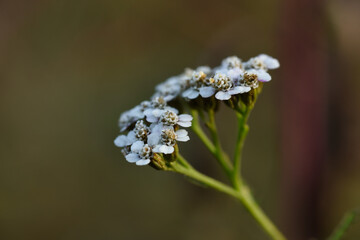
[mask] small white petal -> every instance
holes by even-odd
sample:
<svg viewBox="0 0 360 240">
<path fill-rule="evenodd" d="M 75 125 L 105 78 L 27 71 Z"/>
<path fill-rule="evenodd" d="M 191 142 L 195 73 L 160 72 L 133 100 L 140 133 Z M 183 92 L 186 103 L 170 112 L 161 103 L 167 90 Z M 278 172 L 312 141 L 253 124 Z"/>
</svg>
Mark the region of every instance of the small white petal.
<svg viewBox="0 0 360 240">
<path fill-rule="evenodd" d="M 164 110 L 160 109 L 155 109 L 152 111 L 152 115 L 156 117 L 160 117 L 164 112 Z"/>
<path fill-rule="evenodd" d="M 229 93 L 221 91 L 220 91 L 216 93 L 215 97 L 219 100 L 227 100 L 231 98 L 231 95 Z"/>
<path fill-rule="evenodd" d="M 190 137 L 189 136 L 185 136 L 183 137 L 179 137 L 178 136 L 177 141 L 183 142 L 186 142 L 190 140 Z"/>
<path fill-rule="evenodd" d="M 275 69 L 280 67 L 279 61 L 276 59 L 265 54 L 262 54 L 258 56 L 264 63 L 268 69 Z"/>
<path fill-rule="evenodd" d="M 161 145 L 157 145 L 152 148 L 152 152 L 156 153 L 160 153 L 160 149 Z"/>
<path fill-rule="evenodd" d="M 193 117 L 191 115 L 187 114 L 181 114 L 177 117 L 179 117 L 179 121 L 185 122 L 183 121 L 189 122 L 187 121 L 192 121 Z"/>
<path fill-rule="evenodd" d="M 251 87 L 246 86 L 242 86 L 244 89 L 243 93 L 249 92 L 251 89 Z"/>
<path fill-rule="evenodd" d="M 227 92 L 232 95 L 243 93 L 250 91 L 251 88 L 249 87 L 241 86 L 237 86 Z"/>
<path fill-rule="evenodd" d="M 139 110 L 135 112 L 133 112 L 134 120 L 135 121 L 144 117 L 144 115 L 143 111 Z"/>
<path fill-rule="evenodd" d="M 153 133 L 154 132 L 161 133 L 162 127 L 163 129 L 163 124 L 159 123 L 160 124 L 153 124 L 149 127 L 151 127 L 151 132 Z"/>
<path fill-rule="evenodd" d="M 179 129 L 181 130 L 177 130 L 176 133 L 177 137 L 183 137 L 188 135 L 188 132 L 184 129 Z"/>
<path fill-rule="evenodd" d="M 185 122 L 179 121 L 176 123 L 180 126 L 185 127 L 190 127 L 192 125 L 191 121 L 186 121 L 188 122 L 183 121 Z"/>
<path fill-rule="evenodd" d="M 239 69 L 241 68 L 235 67 L 237 68 L 230 69 L 227 74 L 229 78 L 233 81 L 234 81 L 238 80 L 243 73 L 243 70 Z"/>
<path fill-rule="evenodd" d="M 145 116 L 152 115 L 152 113 L 153 109 L 146 109 L 144 112 L 144 114 Z"/>
<path fill-rule="evenodd" d="M 161 133 L 163 129 L 164 130 L 169 129 L 171 130 L 174 130 L 174 127 L 172 126 L 162 125 Z"/>
<path fill-rule="evenodd" d="M 126 157 L 125 157 L 128 162 L 133 163 L 138 161 L 139 159 L 140 161 L 140 158 L 138 154 L 134 153 L 129 153 L 131 154 L 126 155 Z"/>
<path fill-rule="evenodd" d="M 130 124 L 126 124 L 128 125 L 125 125 L 120 128 L 120 132 L 122 132 L 126 130 Z"/>
<path fill-rule="evenodd" d="M 131 145 L 131 151 L 134 152 L 140 152 L 142 149 L 144 145 L 144 142 L 142 141 L 137 141 Z"/>
<path fill-rule="evenodd" d="M 188 98 L 188 97 L 191 93 L 193 89 L 191 88 L 190 88 L 186 90 L 182 93 L 182 97 L 187 98 Z"/>
<path fill-rule="evenodd" d="M 190 99 L 194 99 L 198 97 L 199 95 L 199 91 L 195 90 L 191 91 L 193 92 L 187 97 Z"/>
<path fill-rule="evenodd" d="M 181 129 L 177 131 L 176 132 L 177 137 L 176 140 L 178 141 L 185 142 L 190 140 L 189 135 L 188 137 L 188 132 L 186 130 L 182 129 Z"/>
<path fill-rule="evenodd" d="M 167 110 L 171 111 L 177 114 L 178 114 L 178 110 L 176 108 L 170 107 L 168 107 L 168 106 L 163 109 L 166 110 Z M 164 112 L 165 112 L 166 111 L 164 111 Z"/>
<path fill-rule="evenodd" d="M 148 115 L 147 117 L 146 115 L 146 119 L 149 123 L 153 123 L 158 121 L 158 117 L 156 117 L 153 115 Z"/>
<path fill-rule="evenodd" d="M 205 73 L 206 74 L 212 73 L 211 72 L 211 68 L 208 66 L 200 66 L 196 68 L 196 71 L 201 71 Z"/>
<path fill-rule="evenodd" d="M 168 102 L 176 98 L 178 96 L 174 95 L 167 95 L 163 97 L 166 102 Z"/>
<path fill-rule="evenodd" d="M 166 154 L 170 154 L 174 152 L 174 147 L 165 145 L 161 145 L 163 146 L 160 146 L 159 151 L 162 153 Z"/>
<path fill-rule="evenodd" d="M 216 91 L 213 87 L 209 86 L 207 87 L 202 87 L 198 90 L 200 90 L 200 94 L 203 98 L 207 98 L 212 96 L 215 92 Z"/>
<path fill-rule="evenodd" d="M 125 147 L 127 145 L 128 141 L 127 136 L 123 135 L 118 136 L 114 141 L 114 144 L 118 147 Z"/>
<path fill-rule="evenodd" d="M 150 163 L 150 159 L 143 159 L 138 161 L 137 160 L 136 165 L 141 166 L 142 166 L 146 165 Z"/>
<path fill-rule="evenodd" d="M 161 124 L 152 124 L 151 127 L 151 132 L 148 137 L 147 140 L 147 141 L 150 146 L 154 146 L 158 144 L 160 142 L 162 129 L 163 129 L 163 125 Z"/>
<path fill-rule="evenodd" d="M 139 139 L 136 138 L 136 135 L 134 131 L 130 131 L 127 136 L 128 143 L 126 144 L 128 145 L 130 145 Z"/>
<path fill-rule="evenodd" d="M 241 86 L 237 86 L 233 88 L 228 91 L 228 92 L 230 95 L 234 95 L 237 94 L 242 93 L 242 87 Z"/>
<path fill-rule="evenodd" d="M 270 74 L 269 74 L 265 71 L 261 69 L 257 71 L 258 80 L 261 82 L 267 82 L 271 80 L 271 78 Z"/>
<path fill-rule="evenodd" d="M 215 71 L 215 75 L 218 74 L 227 75 L 228 70 L 226 69 L 228 68 L 220 68 Z"/>
<path fill-rule="evenodd" d="M 198 97 L 199 95 L 199 91 L 196 90 L 192 88 L 189 88 L 189 89 L 183 92 L 183 97 L 191 99 L 194 99 Z"/>
<path fill-rule="evenodd" d="M 147 141 L 150 146 L 154 146 L 158 144 L 159 143 L 161 138 L 161 134 L 157 132 L 153 132 L 148 136 Z"/>
</svg>

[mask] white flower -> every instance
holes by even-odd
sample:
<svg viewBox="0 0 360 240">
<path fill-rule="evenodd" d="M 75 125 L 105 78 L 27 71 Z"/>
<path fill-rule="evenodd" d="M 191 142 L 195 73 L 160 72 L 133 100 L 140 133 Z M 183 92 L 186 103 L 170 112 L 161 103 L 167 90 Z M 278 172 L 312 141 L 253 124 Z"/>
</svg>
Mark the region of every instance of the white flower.
<svg viewBox="0 0 360 240">
<path fill-rule="evenodd" d="M 221 66 L 226 69 L 237 68 L 235 67 L 239 68 L 242 68 L 242 63 L 241 59 L 235 56 L 230 56 L 232 57 L 228 57 L 223 60 Z"/>
<path fill-rule="evenodd" d="M 135 133 L 134 131 L 130 131 L 127 135 L 120 135 L 114 140 L 114 144 L 118 147 L 123 147 L 131 145 L 131 144 L 137 140 L 136 136 L 135 138 Z"/>
<path fill-rule="evenodd" d="M 275 69 L 280 67 L 279 61 L 276 59 L 265 54 L 261 54 L 257 57 L 262 60 L 264 64 L 267 68 L 268 69 Z"/>
<path fill-rule="evenodd" d="M 137 106 L 125 112 L 120 116 L 119 121 L 120 132 L 124 131 L 134 122 L 144 117 L 141 106 Z"/>
<path fill-rule="evenodd" d="M 126 111 L 120 116 L 119 121 L 120 132 L 122 132 L 126 130 L 129 126 L 138 120 L 143 118 L 145 117 L 144 112 L 147 108 L 151 107 L 151 102 L 149 101 L 143 101 L 138 105 L 131 109 L 127 111 Z"/>
<path fill-rule="evenodd" d="M 158 121 L 160 116 L 166 111 L 172 111 L 176 113 L 178 113 L 178 110 L 174 108 L 167 106 L 167 102 L 165 101 L 163 97 L 155 97 L 152 101 L 151 107 L 145 110 L 144 113 L 148 122 L 153 123 Z"/>
<path fill-rule="evenodd" d="M 153 127 L 152 132 L 148 138 L 148 144 L 152 146 L 154 146 L 153 151 L 154 152 L 162 153 L 166 154 L 170 154 L 174 152 L 174 145 L 178 142 L 176 141 L 185 142 L 190 140 L 190 139 L 186 130 L 182 129 L 176 131 L 175 132 L 173 127 L 167 126 L 162 125 L 164 124 L 158 124 Z"/>
<path fill-rule="evenodd" d="M 199 94 L 204 98 L 206 98 L 210 97 L 215 94 L 216 91 L 214 87 L 210 86 L 204 86 L 206 87 L 201 87 L 199 90 Z"/>
<path fill-rule="evenodd" d="M 163 97 L 166 102 L 170 101 L 176 98 L 180 93 L 182 89 L 181 83 L 181 79 L 179 77 L 175 76 L 170 78 L 169 78 L 164 82 L 156 86 L 156 92 L 153 97 L 153 98 L 158 97 Z"/>
<path fill-rule="evenodd" d="M 252 69 L 250 68 L 257 69 L 264 69 L 262 70 L 274 69 L 278 68 L 280 65 L 277 59 L 271 57 L 265 54 L 261 54 L 256 57 L 252 58 L 245 63 L 246 70 L 247 69 Z"/>
<path fill-rule="evenodd" d="M 242 76 L 244 73 L 245 72 L 241 69 L 236 67 L 236 68 L 229 69 L 226 73 L 227 75 L 235 85 L 239 85 L 240 79 L 241 81 Z"/>
<path fill-rule="evenodd" d="M 212 71 L 212 69 L 208 66 L 200 66 L 196 68 L 196 71 L 200 72 L 201 70 L 203 72 L 207 75 L 211 73 Z"/>
<path fill-rule="evenodd" d="M 128 146 L 132 144 L 136 141 L 140 140 L 145 141 L 150 133 L 150 128 L 147 126 L 145 124 L 143 120 L 138 120 L 135 125 L 135 128 L 128 133 L 127 136 L 123 135 L 118 136 L 114 141 L 115 145 L 119 147 L 123 147 Z"/>
<path fill-rule="evenodd" d="M 192 87 L 188 89 L 182 93 L 182 97 L 186 99 L 190 99 L 191 100 L 196 98 L 200 95 L 201 97 L 206 98 L 210 97 L 215 93 L 215 89 L 213 87 L 209 86 L 203 86 L 201 87 Z"/>
<path fill-rule="evenodd" d="M 192 75 L 192 76 L 191 80 L 193 84 L 201 84 L 204 79 L 206 78 L 206 74 L 202 71 L 194 71 Z"/>
<path fill-rule="evenodd" d="M 246 71 L 244 75 L 245 76 L 246 74 L 251 75 L 256 75 L 257 80 L 261 82 L 267 82 L 271 80 L 271 75 L 267 73 L 264 69 L 251 69 L 247 71 Z"/>
<path fill-rule="evenodd" d="M 191 126 L 192 116 L 188 114 L 182 114 L 178 115 L 174 112 L 169 110 L 166 110 L 160 117 L 160 122 L 166 125 L 170 126 L 179 125 L 183 127 L 189 127 Z"/>
<path fill-rule="evenodd" d="M 208 89 L 209 88 L 205 86 L 206 80 L 206 76 L 212 71 L 207 67 L 204 66 L 197 68 L 197 70 L 193 72 L 192 77 L 190 81 L 190 88 L 189 88 L 182 93 L 182 97 L 186 98 L 187 99 L 194 99 L 198 97 L 200 95 L 204 98 L 210 97 L 213 93 L 209 95 Z"/>
<path fill-rule="evenodd" d="M 197 88 L 191 87 L 182 93 L 182 97 L 186 99 L 194 99 L 198 97 L 199 95 L 199 89 Z"/>
<path fill-rule="evenodd" d="M 250 91 L 250 88 L 245 86 L 235 86 L 234 82 L 227 76 L 224 74 L 219 72 L 215 74 L 214 79 L 214 87 L 219 91 L 215 94 L 215 98 L 219 100 L 228 100 L 230 99 L 232 95 L 243 93 Z"/>
<path fill-rule="evenodd" d="M 274 69 L 280 66 L 278 60 L 265 54 L 261 54 L 243 63 L 240 58 L 234 56 L 226 58 L 222 61 L 221 65 L 212 69 L 207 66 L 201 66 L 193 70 L 188 68 L 181 74 L 170 78 L 156 86 L 154 94 L 150 101 L 144 101 L 140 104 L 122 114 L 119 119 L 120 132 L 128 130 L 127 135 L 120 135 L 114 140 L 114 144 L 118 147 L 122 148 L 122 152 L 125 156 L 127 161 L 135 163 L 138 165 L 146 165 L 150 163 L 155 153 L 169 154 L 173 153 L 178 142 L 184 142 L 189 141 L 188 131 L 182 129 L 178 130 L 179 126 L 184 127 L 191 127 L 192 116 L 188 114 L 179 114 L 178 109 L 169 106 L 168 102 L 172 101 L 181 96 L 187 100 L 199 97 L 206 98 L 213 96 L 219 100 L 229 100 L 231 96 L 247 92 L 259 86 L 259 82 L 267 82 L 271 80 L 271 76 L 266 72 L 270 69 Z"/>
<path fill-rule="evenodd" d="M 182 90 L 183 90 L 190 86 L 190 84 L 193 72 L 194 72 L 194 70 L 189 68 L 186 68 L 183 73 L 177 76 L 178 80 L 178 84 L 180 85 Z"/>
<path fill-rule="evenodd" d="M 126 155 L 125 157 L 128 162 L 132 163 L 136 163 L 136 165 L 141 166 L 149 164 L 153 155 L 152 147 L 147 144 L 143 144 L 145 143 L 142 141 L 137 141 L 133 143 L 131 147 L 131 152 Z"/>
</svg>

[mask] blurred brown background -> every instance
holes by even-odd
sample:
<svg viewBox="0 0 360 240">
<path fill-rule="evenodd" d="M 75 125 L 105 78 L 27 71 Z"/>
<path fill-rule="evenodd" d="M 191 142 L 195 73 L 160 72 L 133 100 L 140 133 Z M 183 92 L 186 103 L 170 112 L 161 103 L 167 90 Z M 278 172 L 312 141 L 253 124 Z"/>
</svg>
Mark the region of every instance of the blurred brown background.
<svg viewBox="0 0 360 240">
<path fill-rule="evenodd" d="M 117 120 L 121 112 L 150 97 L 156 84 L 173 75 L 179 74 L 184 68 L 207 64 L 215 66 L 226 56 L 238 54 L 243 60 L 264 52 L 280 59 L 281 68 L 273 72 L 273 81 L 267 84 L 250 119 L 251 132 L 246 143 L 244 162 L 244 174 L 258 201 L 268 214 L 290 239 L 326 238 L 339 221 L 345 211 L 360 206 L 360 93 L 360 43 L 360 2 L 356 0 L 305 1 L 188 1 L 142 0 L 134 1 L 96 0 L 48 1 L 2 0 L 0 7 L 0 239 L 62 239 L 268 239 L 241 205 L 226 196 L 188 183 L 182 177 L 127 163 L 112 142 L 118 133 Z M 192 163 L 200 169 L 219 178 L 224 178 L 194 135 L 191 144 L 183 144 L 181 148 Z M 230 111 L 223 107 L 218 119 L 225 147 L 232 150 L 235 121 Z M 360 239 L 360 225 L 358 220 L 347 234 L 346 239 Z"/>
</svg>

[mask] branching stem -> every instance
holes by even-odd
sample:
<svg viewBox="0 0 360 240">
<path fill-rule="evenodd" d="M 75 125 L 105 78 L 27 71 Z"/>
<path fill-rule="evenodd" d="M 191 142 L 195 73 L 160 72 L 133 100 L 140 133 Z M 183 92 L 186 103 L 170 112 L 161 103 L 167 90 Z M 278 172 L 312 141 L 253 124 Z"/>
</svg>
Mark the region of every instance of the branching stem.
<svg viewBox="0 0 360 240">
<path fill-rule="evenodd" d="M 213 114 L 208 113 L 210 114 L 209 115 L 210 120 L 207 125 L 212 136 L 214 143 L 210 140 L 200 126 L 198 112 L 194 110 L 192 110 L 193 121 L 192 122 L 192 129 L 194 132 L 204 144 L 211 153 L 217 160 L 220 165 L 229 178 L 232 179 L 233 173 L 233 168 L 231 163 L 229 159 L 225 153 L 222 150 L 221 146 L 217 132 L 215 121 Z"/>
<path fill-rule="evenodd" d="M 236 189 L 229 186 L 221 182 L 203 174 L 199 172 L 193 168 L 187 168 L 175 162 L 170 165 L 171 170 L 184 175 L 203 184 L 203 185 L 214 189 L 220 192 L 224 193 L 233 197 L 241 202 L 248 211 L 255 219 L 264 230 L 272 239 L 277 240 L 285 240 L 285 238 L 282 234 L 270 220 L 262 210 L 257 204 L 253 198 L 247 186 L 243 185 L 241 189 Z M 179 156 L 182 162 L 186 161 L 183 157 Z"/>
<path fill-rule="evenodd" d="M 202 129 L 199 122 L 199 113 L 196 109 L 191 111 L 193 117 L 192 128 L 194 132 L 204 144 L 214 157 L 215 157 L 222 168 L 232 182 L 232 186 L 229 186 L 221 182 L 203 174 L 194 169 L 182 156 L 178 154 L 178 162 L 170 163 L 169 168 L 171 170 L 184 175 L 203 184 L 205 186 L 209 187 L 233 197 L 240 201 L 243 205 L 259 224 L 270 237 L 275 240 L 285 240 L 285 238 L 279 230 L 275 226 L 257 204 L 252 195 L 248 187 L 243 183 L 241 175 L 241 157 L 245 139 L 249 130 L 247 123 L 248 118 L 253 105 L 237 109 L 238 129 L 237 142 L 235 148 L 234 159 L 233 164 L 229 159 L 222 149 L 216 126 L 215 118 L 215 114 L 213 109 L 208 110 L 208 122 L 203 115 L 202 118 L 208 128 L 212 138 L 212 142 L 207 136 Z"/>
<path fill-rule="evenodd" d="M 236 146 L 235 145 L 234 161 L 233 159 L 234 164 L 233 179 L 232 177 L 234 188 L 239 189 L 240 188 L 242 184 L 241 175 L 241 164 L 242 152 L 245 140 L 246 137 L 249 130 L 249 126 L 247 124 L 247 120 L 249 116 L 251 110 L 250 107 L 246 107 L 246 108 L 243 113 L 236 113 L 237 118 L 238 122 L 238 132 Z"/>
</svg>

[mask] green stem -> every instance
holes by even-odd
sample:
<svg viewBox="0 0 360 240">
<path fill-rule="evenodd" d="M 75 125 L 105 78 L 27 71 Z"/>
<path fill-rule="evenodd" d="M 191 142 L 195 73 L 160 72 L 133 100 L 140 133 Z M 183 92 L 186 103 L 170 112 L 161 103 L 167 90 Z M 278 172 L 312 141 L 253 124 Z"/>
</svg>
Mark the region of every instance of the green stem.
<svg viewBox="0 0 360 240">
<path fill-rule="evenodd" d="M 171 164 L 171 167 L 173 171 L 180 173 L 188 177 L 201 183 L 206 186 L 210 187 L 220 192 L 226 193 L 227 194 L 236 198 L 238 198 L 239 193 L 229 186 L 223 183 L 205 175 L 192 168 L 191 169 L 185 168 L 175 162 L 175 163 Z"/>
<path fill-rule="evenodd" d="M 357 214 L 356 211 L 352 211 L 345 214 L 345 215 L 338 226 L 336 228 L 332 234 L 328 239 L 329 240 L 338 240 L 342 238 L 346 232 L 347 230 L 353 222 L 354 221 Z"/>
<path fill-rule="evenodd" d="M 249 116 L 250 112 L 250 107 L 246 107 L 245 111 L 241 114 L 242 113 L 236 113 L 236 114 L 238 121 L 238 131 L 237 140 L 235 148 L 234 159 L 234 164 L 233 179 L 232 177 L 234 188 L 239 189 L 240 188 L 242 183 L 241 178 L 241 164 L 242 152 L 245 140 L 246 137 L 249 130 L 249 126 L 247 124 L 247 120 Z"/>
<path fill-rule="evenodd" d="M 240 200 L 245 207 L 263 229 L 272 239 L 277 240 L 286 240 L 285 236 L 281 233 L 268 217 L 266 215 L 256 202 L 253 197 L 247 186 L 243 185 L 242 186 L 239 190 L 241 198 Z"/>
<path fill-rule="evenodd" d="M 194 132 L 204 144 L 210 152 L 214 155 L 215 155 L 216 151 L 216 149 L 212 142 L 209 140 L 207 136 L 203 131 L 200 125 L 199 121 L 198 112 L 194 110 L 191 111 L 193 118 L 192 124 L 191 128 Z"/>
<path fill-rule="evenodd" d="M 233 173 L 233 167 L 231 162 L 227 156 L 222 149 L 219 136 L 218 135 L 215 118 L 215 114 L 213 109 L 208 110 L 209 120 L 206 124 L 209 129 L 211 135 L 215 146 L 216 151 L 215 153 L 219 163 L 231 180 Z"/>
<path fill-rule="evenodd" d="M 241 202 L 258 223 L 271 238 L 275 240 L 285 240 L 285 237 L 281 233 L 270 220 L 256 203 L 253 198 L 248 188 L 249 187 L 244 186 L 238 190 L 231 187 L 225 184 L 203 174 L 192 168 L 190 169 L 186 168 L 181 165 L 174 162 L 170 166 L 173 171 L 180 173 L 188 177 L 201 183 L 206 186 L 231 196 L 235 198 Z"/>
<path fill-rule="evenodd" d="M 212 134 L 213 139 L 215 143 L 215 145 L 212 143 L 202 129 L 199 122 L 198 112 L 194 110 L 191 111 L 193 118 L 192 125 L 191 127 L 194 132 L 204 144 L 211 153 L 216 159 L 230 179 L 231 179 L 232 175 L 232 165 L 227 156 L 223 153 L 216 130 L 215 122 L 211 120 L 211 126 L 210 124 L 209 129 Z"/>
<path fill-rule="evenodd" d="M 177 159 L 182 166 L 188 169 L 193 169 L 193 168 L 187 160 L 179 154 L 177 155 Z"/>
</svg>

